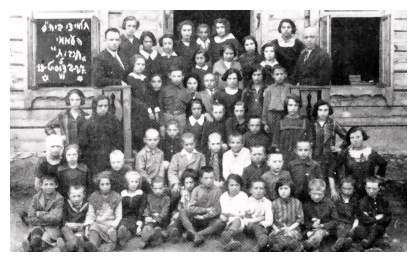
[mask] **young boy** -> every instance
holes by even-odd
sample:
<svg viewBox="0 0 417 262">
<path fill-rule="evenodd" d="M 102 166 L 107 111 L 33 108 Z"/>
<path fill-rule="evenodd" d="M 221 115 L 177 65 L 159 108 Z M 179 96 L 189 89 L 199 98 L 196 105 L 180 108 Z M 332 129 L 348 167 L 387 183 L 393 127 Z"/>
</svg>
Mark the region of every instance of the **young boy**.
<svg viewBox="0 0 417 262">
<path fill-rule="evenodd" d="M 248 122 L 248 131 L 244 134 L 243 139 L 243 141 L 244 147 L 249 148 L 254 145 L 263 145 L 266 150 L 270 147 L 271 143 L 271 141 L 269 137 L 265 134 L 261 127 L 262 127 L 261 117 L 259 116 L 250 116 Z"/>
<path fill-rule="evenodd" d="M 213 105 L 213 101 L 214 95 L 216 91 L 216 82 L 215 77 L 213 73 L 206 73 L 204 76 L 203 80 L 204 90 L 201 91 L 197 93 L 196 98 L 198 98 L 202 100 L 204 106 L 206 111 L 205 115 L 208 121 L 213 121 L 212 113 L 213 109 L 212 107 Z"/>
<path fill-rule="evenodd" d="M 364 249 L 369 249 L 380 242 L 387 228 L 391 221 L 391 210 L 388 202 L 380 193 L 380 180 L 375 177 L 368 177 L 365 181 L 366 196 L 361 199 L 359 203 L 359 225 L 357 232 L 358 237 L 362 239 L 361 244 Z"/>
<path fill-rule="evenodd" d="M 308 199 L 308 183 L 311 179 L 316 178 L 323 178 L 321 170 L 319 163 L 311 159 L 311 143 L 307 141 L 297 141 L 296 152 L 297 158 L 289 162 L 288 169 L 291 175 L 293 181 L 295 185 L 295 189 L 294 196 L 302 202 Z"/>
<path fill-rule="evenodd" d="M 338 217 L 335 205 L 329 198 L 325 197 L 326 183 L 321 179 L 311 179 L 308 184 L 310 199 L 303 203 L 304 220 L 307 237 L 303 244 L 305 250 L 309 251 L 318 250 L 323 239 L 331 235 L 333 235 L 337 225 Z"/>
<path fill-rule="evenodd" d="M 57 245 L 61 251 L 66 251 L 71 252 L 75 251 L 82 252 L 84 251 L 84 223 L 88 209 L 88 203 L 85 199 L 85 195 L 86 191 L 85 187 L 81 185 L 71 185 L 69 188 L 68 195 L 69 199 L 65 201 L 63 211 L 63 215 L 61 232 L 64 238 L 57 238 Z"/>
<path fill-rule="evenodd" d="M 267 164 L 269 168 L 269 171 L 268 171 L 261 176 L 261 179 L 266 182 L 267 192 L 267 196 L 271 201 L 275 200 L 278 196 L 278 195 L 275 189 L 276 185 L 276 184 L 279 180 L 284 179 L 290 180 L 291 178 L 290 173 L 287 171 L 282 169 L 284 163 L 283 156 L 281 153 L 272 152 L 268 157 Z"/>
<path fill-rule="evenodd" d="M 218 103 L 214 103 L 212 107 L 212 115 L 214 119 L 213 122 L 209 122 L 204 126 L 202 134 L 201 147 L 203 152 L 207 151 L 207 147 L 208 137 L 211 133 L 216 132 L 220 134 L 222 138 L 222 141 L 227 141 L 226 132 L 225 122 L 224 118 L 225 112 L 225 108 L 223 104 Z M 224 143 L 223 147 L 224 149 L 228 147 Z"/>
<path fill-rule="evenodd" d="M 160 140 L 159 133 L 156 129 L 150 128 L 145 133 L 144 141 L 145 145 L 143 149 L 139 151 L 136 157 L 136 170 L 145 172 L 147 181 L 150 183 L 154 177 L 159 176 L 163 178 L 164 176 L 164 152 L 157 147 Z"/>
<path fill-rule="evenodd" d="M 254 251 L 260 251 L 264 250 L 267 245 L 268 241 L 268 228 L 273 224 L 272 202 L 265 197 L 266 190 L 265 186 L 265 182 L 259 179 L 251 180 L 250 188 L 251 194 L 248 201 L 248 212 L 247 212 L 244 220 L 245 224 L 245 229 L 248 234 L 254 235 L 257 243 L 255 247 L 254 246 Z"/>
<path fill-rule="evenodd" d="M 235 133 L 245 134 L 248 131 L 247 126 L 247 122 L 245 116 L 245 104 L 241 101 L 237 101 L 233 107 L 233 116 L 232 116 L 226 120 L 226 135 L 228 138 L 230 134 Z"/>
<path fill-rule="evenodd" d="M 182 147 L 181 146 L 181 138 L 179 134 L 179 128 L 178 121 L 177 121 L 173 119 L 168 121 L 165 125 L 165 135 L 164 139 L 163 139 L 160 144 L 162 152 L 163 150 L 164 156 L 164 168 L 167 169 L 171 160 L 173 155 L 181 151 Z"/>
<path fill-rule="evenodd" d="M 56 241 L 61 234 L 60 227 L 63 211 L 64 199 L 56 190 L 58 186 L 56 177 L 54 176 L 46 175 L 39 178 L 40 189 L 32 198 L 28 211 L 28 220 L 31 227 L 29 235 L 26 240 L 22 242 L 23 250 L 27 252 L 29 251 L 40 252 L 52 246 L 54 246 Z"/>
<path fill-rule="evenodd" d="M 197 37 L 198 35 L 196 42 L 200 49 L 206 52 L 210 49 L 210 38 L 209 40 L 210 31 L 209 26 L 206 24 L 199 24 L 197 28 Z"/>
<path fill-rule="evenodd" d="M 266 158 L 265 149 L 263 145 L 254 145 L 250 147 L 251 161 L 251 165 L 247 166 L 249 167 L 244 168 L 242 176 L 243 182 L 243 186 L 242 190 L 249 194 L 250 190 L 250 189 L 252 181 L 260 179 L 262 175 L 268 171 L 268 167 L 266 163 Z"/>
<path fill-rule="evenodd" d="M 142 238 L 143 242 L 140 243 L 140 248 L 144 248 L 150 245 L 155 246 L 162 244 L 163 238 L 162 230 L 168 226 L 169 220 L 169 214 L 170 200 L 169 196 L 165 194 L 164 183 L 164 179 L 158 176 L 153 178 L 152 183 L 152 193 L 147 195 L 147 202 L 146 207 L 144 213 L 144 226 L 142 230 Z"/>
<path fill-rule="evenodd" d="M 225 223 L 221 221 L 219 217 L 221 212 L 220 203 L 220 197 L 222 193 L 218 187 L 214 185 L 214 173 L 211 167 L 205 166 L 199 171 L 200 183 L 192 192 L 191 197 L 190 204 L 185 216 L 181 216 L 181 222 L 192 239 L 195 246 L 200 246 L 208 236 L 218 233 L 224 228 Z"/>
<path fill-rule="evenodd" d="M 208 140 L 208 150 L 205 154 L 207 165 L 212 167 L 215 177 L 215 185 L 221 188 L 223 184 L 222 167 L 222 158 L 223 154 L 222 143 L 221 135 L 219 133 L 215 132 L 209 135 Z"/>
<path fill-rule="evenodd" d="M 229 144 L 230 150 L 226 151 L 223 156 L 223 177 L 226 182 L 228 176 L 233 173 L 242 176 L 243 172 L 243 169 L 251 164 L 251 158 L 250 154 L 249 149 L 243 147 L 242 135 L 238 133 L 234 133 L 229 136 Z"/>
</svg>

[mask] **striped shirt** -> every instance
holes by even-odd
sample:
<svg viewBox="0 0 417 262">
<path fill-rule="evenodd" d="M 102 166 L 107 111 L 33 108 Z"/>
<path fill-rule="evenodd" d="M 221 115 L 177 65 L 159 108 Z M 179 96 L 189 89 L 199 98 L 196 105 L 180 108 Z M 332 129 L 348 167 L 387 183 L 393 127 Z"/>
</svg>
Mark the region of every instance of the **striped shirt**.
<svg viewBox="0 0 417 262">
<path fill-rule="evenodd" d="M 273 201 L 272 206 L 273 213 L 274 223 L 277 227 L 290 226 L 297 222 L 301 224 L 304 222 L 304 215 L 302 205 L 300 201 L 296 198 L 290 197 L 289 199 L 285 200 L 281 198 L 277 198 L 277 199 Z"/>
</svg>

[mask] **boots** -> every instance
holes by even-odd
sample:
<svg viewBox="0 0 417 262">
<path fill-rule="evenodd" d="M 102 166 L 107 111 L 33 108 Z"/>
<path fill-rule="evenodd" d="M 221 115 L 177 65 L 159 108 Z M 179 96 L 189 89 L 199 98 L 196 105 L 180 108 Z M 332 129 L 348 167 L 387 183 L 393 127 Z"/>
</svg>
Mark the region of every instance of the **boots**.
<svg viewBox="0 0 417 262">
<path fill-rule="evenodd" d="M 123 225 L 121 225 L 118 230 L 117 234 L 118 242 L 120 246 L 120 247 L 124 247 L 125 245 L 131 237 L 131 234 L 129 230 Z"/>
</svg>

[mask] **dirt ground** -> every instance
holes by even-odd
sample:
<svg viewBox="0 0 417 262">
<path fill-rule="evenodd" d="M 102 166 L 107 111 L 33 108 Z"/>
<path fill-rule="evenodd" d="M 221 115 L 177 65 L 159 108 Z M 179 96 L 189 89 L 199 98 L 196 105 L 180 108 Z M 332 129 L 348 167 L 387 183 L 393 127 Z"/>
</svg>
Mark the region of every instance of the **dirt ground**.
<svg viewBox="0 0 417 262">
<path fill-rule="evenodd" d="M 384 193 L 389 200 L 393 213 L 393 219 L 387 230 L 385 237 L 385 241 L 391 246 L 383 251 L 407 251 L 407 185 L 406 181 L 407 173 L 407 156 L 385 155 L 386 159 L 389 161 L 387 173 L 388 182 L 385 184 Z M 33 186 L 33 167 L 37 159 L 36 157 L 17 157 L 11 161 L 10 180 L 10 208 L 10 251 L 22 251 L 21 247 L 21 243 L 27 235 L 28 229 L 21 221 L 18 215 L 19 210 L 25 210 L 34 191 Z M 120 251 L 126 252 L 139 251 L 163 251 L 186 252 L 197 252 L 222 251 L 222 246 L 218 238 L 209 239 L 200 248 L 195 248 L 188 242 L 182 242 L 174 244 L 170 243 L 165 243 L 159 247 L 152 248 L 141 250 L 137 247 L 138 239 L 134 238 Z M 249 251 L 253 244 L 253 240 L 243 236 L 242 241 L 242 251 Z M 322 251 L 329 251 L 329 245 L 324 245 Z M 55 248 L 49 251 L 59 251 Z"/>
</svg>

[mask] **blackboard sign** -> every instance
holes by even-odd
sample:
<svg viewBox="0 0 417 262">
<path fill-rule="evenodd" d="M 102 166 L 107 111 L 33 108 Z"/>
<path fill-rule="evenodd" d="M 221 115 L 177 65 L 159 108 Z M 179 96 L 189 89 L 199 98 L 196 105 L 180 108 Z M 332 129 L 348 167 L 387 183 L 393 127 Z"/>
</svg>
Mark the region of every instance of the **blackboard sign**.
<svg viewBox="0 0 417 262">
<path fill-rule="evenodd" d="M 36 19 L 36 44 L 35 75 L 36 87 L 87 86 L 91 85 L 92 52 L 91 43 L 91 19 L 87 18 L 79 19 Z"/>
</svg>

